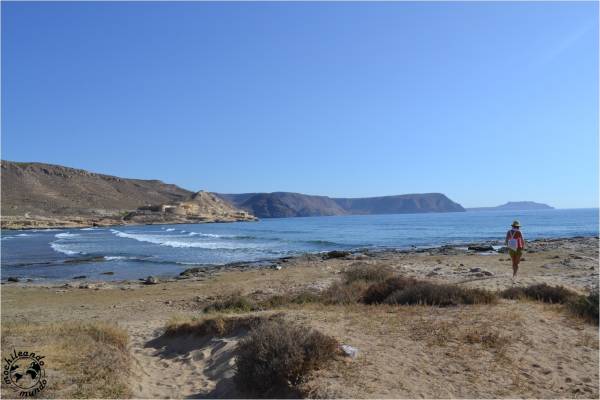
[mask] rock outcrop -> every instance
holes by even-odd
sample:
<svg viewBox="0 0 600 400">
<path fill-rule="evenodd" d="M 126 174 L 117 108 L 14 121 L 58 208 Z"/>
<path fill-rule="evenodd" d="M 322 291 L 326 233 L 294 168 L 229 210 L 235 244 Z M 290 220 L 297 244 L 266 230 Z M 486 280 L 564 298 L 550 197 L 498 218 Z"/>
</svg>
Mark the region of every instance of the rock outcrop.
<svg viewBox="0 0 600 400">
<path fill-rule="evenodd" d="M 50 164 L 12 162 L 2 160 L 1 165 L 1 228 L 7 229 L 102 226 L 139 223 L 223 222 L 255 220 L 253 216 L 242 210 L 237 209 L 211 193 L 205 192 L 194 193 L 174 185 L 155 180 L 128 179 Z"/>
</svg>

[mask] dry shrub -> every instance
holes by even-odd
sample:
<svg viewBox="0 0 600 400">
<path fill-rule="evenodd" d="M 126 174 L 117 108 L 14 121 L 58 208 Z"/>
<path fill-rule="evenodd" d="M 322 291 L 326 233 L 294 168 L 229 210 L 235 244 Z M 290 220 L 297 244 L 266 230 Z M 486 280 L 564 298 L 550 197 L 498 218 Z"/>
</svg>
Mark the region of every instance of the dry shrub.
<svg viewBox="0 0 600 400">
<path fill-rule="evenodd" d="M 241 330 L 246 330 L 248 331 L 266 321 L 280 318 L 281 316 L 277 314 L 270 316 L 255 316 L 233 317 L 217 317 L 205 319 L 194 322 L 174 323 L 166 326 L 164 336 L 171 337 L 181 335 L 214 336 L 221 337 L 230 335 Z"/>
<path fill-rule="evenodd" d="M 275 295 L 259 303 L 258 307 L 263 310 L 266 309 L 275 308 L 285 306 L 291 304 L 301 304 L 317 303 L 322 301 L 320 294 L 310 291 L 306 290 L 295 294 L 291 294 Z"/>
<path fill-rule="evenodd" d="M 579 296 L 575 297 L 568 302 L 568 307 L 570 311 L 579 316 L 584 318 L 589 321 L 598 324 L 599 322 L 599 293 L 597 289 L 586 296 Z"/>
<path fill-rule="evenodd" d="M 381 303 L 390 304 L 423 304 L 439 306 L 447 306 L 461 304 L 485 304 L 494 303 L 496 299 L 495 295 L 488 291 L 480 289 L 462 288 L 454 285 L 426 282 L 407 277 L 392 277 L 383 282 L 372 284 L 366 291 L 362 299 L 365 304 L 377 304 Z"/>
<path fill-rule="evenodd" d="M 523 299 L 527 297 L 522 287 L 510 287 L 500 292 L 500 296 L 503 298 L 508 299 Z"/>
<path fill-rule="evenodd" d="M 464 334 L 463 339 L 466 343 L 471 344 L 481 344 L 483 347 L 497 349 L 495 350 L 502 351 L 510 342 L 509 338 L 501 335 L 497 332 L 491 330 L 487 328 L 475 328 L 471 329 Z"/>
<path fill-rule="evenodd" d="M 221 312 L 225 313 L 246 312 L 254 311 L 258 309 L 258 307 L 253 301 L 246 297 L 241 295 L 241 293 L 234 293 L 224 298 L 216 301 L 204 308 L 204 312 L 208 313 L 211 312 Z"/>
<path fill-rule="evenodd" d="M 384 281 L 393 275 L 394 271 L 392 268 L 386 265 L 373 265 L 360 263 L 356 263 L 347 268 L 344 272 L 346 283 L 351 283 L 357 281 L 376 282 L 380 282 Z"/>
<path fill-rule="evenodd" d="M 544 283 L 521 288 L 510 288 L 501 292 L 501 297 L 512 299 L 527 298 L 548 303 L 567 303 L 578 296 L 576 293 L 562 286 L 550 286 Z"/>
<path fill-rule="evenodd" d="M 386 298 L 391 294 L 396 291 L 402 290 L 407 287 L 415 285 L 418 281 L 414 278 L 397 276 L 389 278 L 383 282 L 374 283 L 368 287 L 362 299 L 365 304 L 376 304 L 383 303 Z"/>
<path fill-rule="evenodd" d="M 403 288 L 405 289 L 398 290 L 389 295 L 383 302 L 387 304 L 421 304 L 439 306 L 451 306 L 461 304 L 486 304 L 495 302 L 495 297 L 493 293 L 480 289 L 463 288 L 456 286 L 444 284 L 437 284 L 426 282 L 419 282 L 414 285 Z"/>
<path fill-rule="evenodd" d="M 355 281 L 347 284 L 339 282 L 334 283 L 321 294 L 321 301 L 325 304 L 351 304 L 359 302 L 363 296 L 369 285 L 366 281 Z"/>
<path fill-rule="evenodd" d="M 309 328 L 293 324 L 280 319 L 263 322 L 250 331 L 249 335 L 238 344 L 238 355 L 236 363 L 236 374 L 234 378 L 237 387 L 246 393 L 261 397 L 282 395 L 292 390 L 305 380 L 308 374 L 333 358 L 338 353 L 338 344 L 336 340 Z"/>
</svg>

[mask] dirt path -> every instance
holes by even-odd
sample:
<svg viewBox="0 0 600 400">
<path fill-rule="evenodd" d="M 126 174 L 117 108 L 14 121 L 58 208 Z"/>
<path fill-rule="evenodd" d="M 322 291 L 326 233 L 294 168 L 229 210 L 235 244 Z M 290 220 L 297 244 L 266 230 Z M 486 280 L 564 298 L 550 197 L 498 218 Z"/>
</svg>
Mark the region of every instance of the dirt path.
<svg viewBox="0 0 600 400">
<path fill-rule="evenodd" d="M 130 324 L 126 327 L 130 334 L 131 341 L 129 347 L 133 360 L 132 390 L 134 398 L 212 398 L 225 396 L 234 389 L 231 380 L 233 376 L 234 352 L 238 337 L 215 338 L 202 340 L 197 337 L 161 337 L 161 332 L 164 322 L 154 321 Z"/>
</svg>

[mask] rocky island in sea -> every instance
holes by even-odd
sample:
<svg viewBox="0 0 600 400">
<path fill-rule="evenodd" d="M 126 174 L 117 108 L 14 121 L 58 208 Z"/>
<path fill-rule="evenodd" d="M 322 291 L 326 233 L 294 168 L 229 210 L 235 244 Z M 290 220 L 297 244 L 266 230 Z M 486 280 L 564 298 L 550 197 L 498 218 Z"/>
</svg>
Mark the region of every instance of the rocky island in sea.
<svg viewBox="0 0 600 400">
<path fill-rule="evenodd" d="M 509 211 L 515 211 L 538 210 L 551 210 L 555 208 L 543 203 L 539 203 L 531 201 L 510 201 L 499 206 L 491 207 L 483 207 L 467 208 L 466 211 L 500 211 L 504 210 Z"/>
</svg>

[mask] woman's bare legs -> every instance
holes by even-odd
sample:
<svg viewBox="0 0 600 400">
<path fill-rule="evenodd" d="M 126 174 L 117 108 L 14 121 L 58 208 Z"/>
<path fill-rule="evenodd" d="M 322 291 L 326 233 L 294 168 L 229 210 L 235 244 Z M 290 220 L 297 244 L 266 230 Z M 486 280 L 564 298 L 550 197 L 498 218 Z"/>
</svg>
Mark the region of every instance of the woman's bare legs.
<svg viewBox="0 0 600 400">
<path fill-rule="evenodd" d="M 513 272 L 513 279 L 515 278 L 517 274 L 520 261 L 520 257 L 521 258 L 519 254 L 514 254 L 516 255 L 511 255 L 512 264 Z"/>
</svg>

